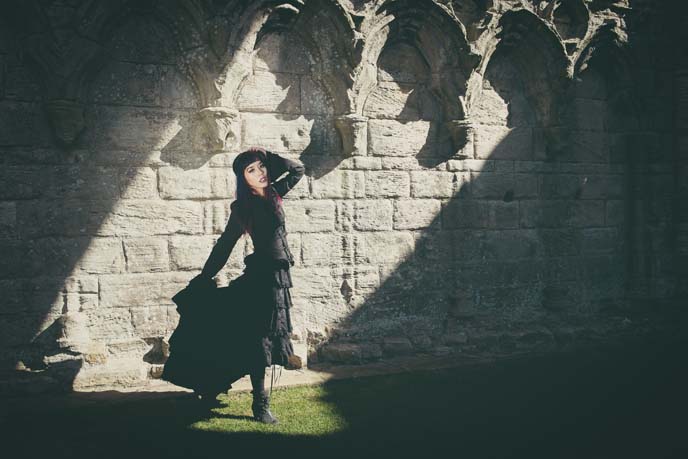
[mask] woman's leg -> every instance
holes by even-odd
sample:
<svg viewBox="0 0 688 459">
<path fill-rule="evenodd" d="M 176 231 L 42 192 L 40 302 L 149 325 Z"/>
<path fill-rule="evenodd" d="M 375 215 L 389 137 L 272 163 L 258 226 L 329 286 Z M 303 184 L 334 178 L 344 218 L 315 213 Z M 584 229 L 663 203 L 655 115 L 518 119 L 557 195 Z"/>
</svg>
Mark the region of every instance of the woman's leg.
<svg viewBox="0 0 688 459">
<path fill-rule="evenodd" d="M 263 367 L 252 372 L 251 372 L 250 376 L 253 389 L 252 393 L 253 397 L 252 409 L 255 420 L 264 423 L 274 424 L 278 422 L 276 418 L 272 414 L 269 409 L 269 397 L 264 388 L 265 372 L 265 368 Z"/>
</svg>

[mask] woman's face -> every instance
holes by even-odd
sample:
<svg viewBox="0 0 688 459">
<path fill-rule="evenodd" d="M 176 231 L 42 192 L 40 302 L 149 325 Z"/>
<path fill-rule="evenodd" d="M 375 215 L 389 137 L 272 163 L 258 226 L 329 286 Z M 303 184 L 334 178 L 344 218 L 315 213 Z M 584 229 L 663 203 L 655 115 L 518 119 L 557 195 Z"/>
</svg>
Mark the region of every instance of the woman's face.
<svg viewBox="0 0 688 459">
<path fill-rule="evenodd" d="M 244 175 L 247 185 L 257 191 L 258 193 L 261 188 L 266 188 L 269 184 L 267 170 L 262 161 L 258 160 L 245 167 L 244 171 Z"/>
</svg>

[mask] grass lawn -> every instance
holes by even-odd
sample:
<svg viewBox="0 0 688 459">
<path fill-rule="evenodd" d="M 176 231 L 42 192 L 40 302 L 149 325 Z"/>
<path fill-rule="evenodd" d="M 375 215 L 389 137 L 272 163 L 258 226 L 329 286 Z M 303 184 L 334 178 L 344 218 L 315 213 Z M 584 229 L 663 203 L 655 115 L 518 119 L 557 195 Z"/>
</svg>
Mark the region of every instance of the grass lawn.
<svg viewBox="0 0 688 459">
<path fill-rule="evenodd" d="M 611 348 L 584 349 L 574 352 L 507 360 L 450 369 L 334 381 L 317 386 L 274 389 L 272 410 L 281 422 L 276 426 L 257 424 L 250 419 L 250 393 L 231 393 L 220 397 L 221 406 L 208 411 L 200 409 L 190 394 L 111 393 L 12 399 L 3 407 L 0 426 L 6 457 L 76 458 L 129 457 L 165 458 L 231 457 L 241 453 L 331 457 L 374 454 L 379 457 L 441 454 L 446 457 L 601 458 L 685 458 L 688 421 L 688 391 L 685 352 L 688 340 L 647 339 Z"/>
</svg>

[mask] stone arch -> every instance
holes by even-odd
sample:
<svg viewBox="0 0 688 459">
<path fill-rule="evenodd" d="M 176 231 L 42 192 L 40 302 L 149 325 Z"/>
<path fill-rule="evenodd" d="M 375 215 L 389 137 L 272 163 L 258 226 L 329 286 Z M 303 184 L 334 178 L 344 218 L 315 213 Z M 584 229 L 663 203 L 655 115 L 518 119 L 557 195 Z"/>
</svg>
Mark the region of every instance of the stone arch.
<svg viewBox="0 0 688 459">
<path fill-rule="evenodd" d="M 555 31 L 537 16 L 529 11 L 523 9 L 509 11 L 503 15 L 499 22 L 499 26 L 486 41 L 483 60 L 477 73 L 481 84 L 469 84 L 468 105 L 472 107 L 480 96 L 482 88 L 482 80 L 491 59 L 498 50 L 503 53 L 507 53 L 522 76 L 525 91 L 534 109 L 538 125 L 544 128 L 555 126 L 560 122 L 557 107 L 569 80 L 569 62 L 564 48 Z"/>
<path fill-rule="evenodd" d="M 466 38 L 465 28 L 448 10 L 431 1 L 412 2 L 403 0 L 391 0 L 381 4 L 372 18 L 361 26 L 370 38 L 362 49 L 361 64 L 357 73 L 353 91 L 355 113 L 362 114 L 363 108 L 370 95 L 375 89 L 377 83 L 378 63 L 384 50 L 399 44 L 415 48 L 427 65 L 429 72 L 429 87 L 440 103 L 441 122 L 445 125 L 451 136 L 454 151 L 460 149 L 466 141 L 458 124 L 466 117 L 465 96 L 467 82 L 477 63 L 477 58 L 471 51 Z"/>
<path fill-rule="evenodd" d="M 583 39 L 587 32 L 590 14 L 582 0 L 561 0 L 557 2 L 553 2 L 554 6 L 552 13 L 552 21 L 557 31 L 563 40 L 578 40 Z"/>
</svg>

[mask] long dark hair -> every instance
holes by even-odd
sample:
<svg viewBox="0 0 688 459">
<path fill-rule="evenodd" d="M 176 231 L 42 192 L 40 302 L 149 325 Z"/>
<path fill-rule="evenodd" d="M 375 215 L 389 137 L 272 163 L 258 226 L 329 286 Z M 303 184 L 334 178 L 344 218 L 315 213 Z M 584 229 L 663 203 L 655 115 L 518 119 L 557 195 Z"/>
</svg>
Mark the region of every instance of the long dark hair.
<svg viewBox="0 0 688 459">
<path fill-rule="evenodd" d="M 266 201 L 275 215 L 282 206 L 282 198 L 274 189 L 272 185 L 266 186 L 266 194 L 265 198 L 255 194 L 247 183 L 244 176 L 243 168 L 236 176 L 236 200 L 234 206 L 234 211 L 238 212 L 239 221 L 242 227 L 244 233 L 251 233 L 253 229 L 255 205 L 261 204 L 261 200 Z M 266 166 L 268 182 L 270 184 L 273 178 L 271 172 L 267 167 L 267 164 L 263 161 Z"/>
</svg>

